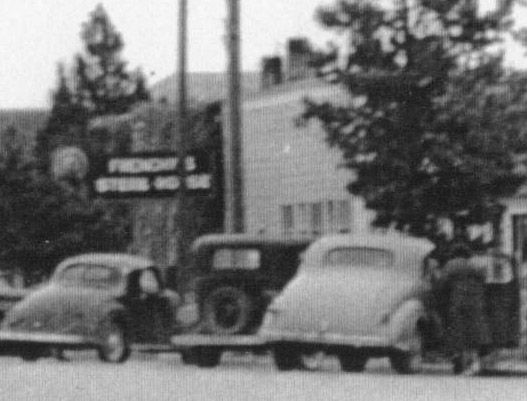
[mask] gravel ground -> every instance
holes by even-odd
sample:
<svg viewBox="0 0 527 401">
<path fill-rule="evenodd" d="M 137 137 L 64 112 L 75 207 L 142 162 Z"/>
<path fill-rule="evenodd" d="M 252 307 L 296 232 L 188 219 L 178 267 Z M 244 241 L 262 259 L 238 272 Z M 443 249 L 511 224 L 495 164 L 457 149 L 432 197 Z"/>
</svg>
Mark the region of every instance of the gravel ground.
<svg viewBox="0 0 527 401">
<path fill-rule="evenodd" d="M 51 359 L 45 359 L 34 362 L 24 362 L 16 358 L 1 358 L 0 400 L 17 401 L 49 400 L 58 401 L 109 400 L 116 401 L 153 400 L 157 401 L 210 400 L 246 401 L 265 400 L 303 400 L 366 400 L 370 401 L 435 400 L 505 400 L 510 401 L 527 399 L 526 377 L 518 371 L 487 377 L 453 377 L 446 366 L 429 366 L 422 375 L 404 376 L 394 374 L 384 360 L 372 360 L 364 373 L 348 374 L 340 372 L 336 361 L 328 359 L 319 371 L 313 372 L 302 371 L 280 372 L 275 370 L 269 357 L 235 356 L 226 355 L 219 368 L 205 369 L 183 365 L 177 355 L 142 356 L 134 355 L 131 360 L 122 365 L 110 365 L 101 363 L 90 353 L 68 354 L 73 358 L 68 362 L 61 362 Z"/>
</svg>

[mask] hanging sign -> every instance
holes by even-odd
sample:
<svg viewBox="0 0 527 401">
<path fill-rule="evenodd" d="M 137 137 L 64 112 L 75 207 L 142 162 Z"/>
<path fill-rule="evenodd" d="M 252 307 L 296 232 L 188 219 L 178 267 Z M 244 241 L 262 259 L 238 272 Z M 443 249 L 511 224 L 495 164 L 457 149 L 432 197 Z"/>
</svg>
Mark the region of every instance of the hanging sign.
<svg viewBox="0 0 527 401">
<path fill-rule="evenodd" d="M 100 173 L 95 175 L 93 182 L 93 189 L 96 195 L 112 198 L 119 197 L 123 198 L 140 196 L 145 197 L 174 196 L 185 184 L 185 189 L 189 194 L 204 193 L 209 193 L 212 187 L 212 176 L 208 154 L 204 152 L 191 152 L 181 159 L 174 153 L 155 153 L 112 156 L 107 157 L 103 163 L 104 167 Z"/>
</svg>

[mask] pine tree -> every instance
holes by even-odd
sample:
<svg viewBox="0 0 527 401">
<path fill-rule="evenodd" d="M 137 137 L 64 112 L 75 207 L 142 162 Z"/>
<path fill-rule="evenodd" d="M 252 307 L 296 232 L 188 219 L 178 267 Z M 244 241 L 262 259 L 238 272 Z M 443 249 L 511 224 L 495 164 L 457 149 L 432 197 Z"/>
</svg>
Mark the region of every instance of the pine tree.
<svg viewBox="0 0 527 401">
<path fill-rule="evenodd" d="M 503 209 L 502 198 L 513 194 L 525 178 L 517 172 L 514 156 L 518 144 L 523 142 L 523 122 L 527 104 L 518 90 L 518 79 L 510 76 L 502 66 L 502 55 L 493 49 L 511 27 L 510 14 L 513 4 L 512 0 L 501 1 L 495 10 L 483 13 L 475 0 L 395 0 L 391 2 L 350 0 L 336 2 L 334 6 L 320 8 L 317 13 L 318 21 L 324 26 L 346 36 L 346 45 L 319 53 L 314 61 L 321 74 L 330 72 L 335 83 L 344 86 L 352 99 L 346 106 L 307 100 L 303 118 L 317 118 L 324 126 L 329 144 L 341 148 L 346 167 L 355 171 L 356 179 L 348 185 L 351 192 L 364 198 L 367 206 L 376 212 L 375 226 L 392 227 L 437 241 L 440 221 L 445 218 L 452 222 L 458 235 L 466 238 L 468 225 L 498 222 Z"/>
<path fill-rule="evenodd" d="M 59 146 L 72 146 L 79 147 L 90 157 L 96 152 L 92 150 L 101 148 L 99 141 L 108 141 L 107 135 L 98 135 L 98 139 L 88 133 L 88 124 L 91 118 L 102 115 L 128 112 L 134 104 L 150 99 L 145 77 L 140 69 L 129 73 L 126 68 L 127 64 L 122 58 L 121 54 L 124 44 L 120 33 L 116 30 L 102 5 L 98 5 L 82 26 L 81 35 L 84 45 L 84 51 L 76 56 L 74 65 L 69 75 L 63 64 L 59 64 L 57 72 L 57 86 L 54 92 L 51 112 L 46 127 L 38 133 L 35 153 L 43 170 L 49 170 L 50 158 L 53 151 Z"/>
<path fill-rule="evenodd" d="M 149 100 L 149 95 L 146 89 L 145 77 L 139 69 L 132 73 L 126 71 L 126 65 L 121 56 L 124 43 L 120 34 L 113 25 L 103 6 L 99 4 L 91 14 L 88 21 L 83 24 L 81 36 L 84 43 L 85 52 L 76 56 L 76 86 L 75 90 L 79 102 L 86 107 L 94 115 L 103 115 L 113 113 L 123 113 L 128 111 L 132 105 L 140 101 Z"/>
<path fill-rule="evenodd" d="M 59 146 L 80 146 L 84 137 L 89 114 L 87 109 L 77 102 L 68 82 L 64 65 L 59 63 L 57 70 L 57 88 L 53 94 L 52 106 L 46 126 L 41 130 L 37 134 L 35 150 L 35 154 L 41 168 L 46 171 L 48 170 L 51 153 Z"/>
</svg>

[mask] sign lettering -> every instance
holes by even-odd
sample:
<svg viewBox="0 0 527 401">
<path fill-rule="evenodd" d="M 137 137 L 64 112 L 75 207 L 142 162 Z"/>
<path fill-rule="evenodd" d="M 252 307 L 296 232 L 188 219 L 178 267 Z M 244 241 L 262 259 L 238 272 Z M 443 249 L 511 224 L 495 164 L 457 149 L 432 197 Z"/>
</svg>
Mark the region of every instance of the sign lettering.
<svg viewBox="0 0 527 401">
<path fill-rule="evenodd" d="M 144 177 L 104 177 L 96 180 L 95 184 L 97 192 L 103 194 L 109 192 L 116 192 L 120 193 L 125 192 L 145 192 L 149 190 L 149 185 L 148 178 Z"/>
<path fill-rule="evenodd" d="M 94 174 L 93 187 L 96 194 L 107 198 L 117 197 L 121 198 L 143 196 L 173 196 L 181 189 L 183 175 L 185 187 L 189 194 L 198 193 L 209 193 L 213 184 L 208 154 L 195 152 L 180 160 L 176 154 L 117 155 L 108 157 L 105 161 L 102 170 Z"/>
<path fill-rule="evenodd" d="M 153 185 L 156 190 L 161 191 L 174 191 L 180 188 L 180 181 L 179 177 L 175 176 L 160 176 L 155 178 Z"/>
</svg>

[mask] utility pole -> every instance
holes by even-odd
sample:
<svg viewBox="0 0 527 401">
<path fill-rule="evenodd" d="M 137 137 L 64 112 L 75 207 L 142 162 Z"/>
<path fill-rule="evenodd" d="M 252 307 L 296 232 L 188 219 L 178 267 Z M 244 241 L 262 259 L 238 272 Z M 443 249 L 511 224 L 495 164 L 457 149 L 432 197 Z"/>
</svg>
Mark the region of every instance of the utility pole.
<svg viewBox="0 0 527 401">
<path fill-rule="evenodd" d="M 228 16 L 226 23 L 228 60 L 227 80 L 228 85 L 226 109 L 224 115 L 224 138 L 225 178 L 225 227 L 227 232 L 234 233 L 244 232 L 243 178 L 241 131 L 240 90 L 240 44 L 239 21 L 240 17 L 239 0 L 227 0 Z"/>
<path fill-rule="evenodd" d="M 176 256 L 178 271 L 171 272 L 171 284 L 181 283 L 186 273 L 187 255 L 191 237 L 189 218 L 190 211 L 188 207 L 186 185 L 185 181 L 186 177 L 185 165 L 184 161 L 188 148 L 187 143 L 189 139 L 187 131 L 187 84 L 186 80 L 187 76 L 187 17 L 188 11 L 187 0 L 178 0 L 178 30 L 177 71 L 178 93 L 174 133 L 176 137 L 175 144 L 180 166 L 179 171 L 180 183 L 177 195 L 176 216 L 175 222 L 177 235 L 176 239 L 177 249 Z"/>
<path fill-rule="evenodd" d="M 183 132 L 181 131 L 186 122 L 187 106 L 187 90 L 186 83 L 187 61 L 187 0 L 179 0 L 178 25 L 179 29 L 178 40 L 178 106 L 178 137 L 181 142 Z"/>
</svg>

